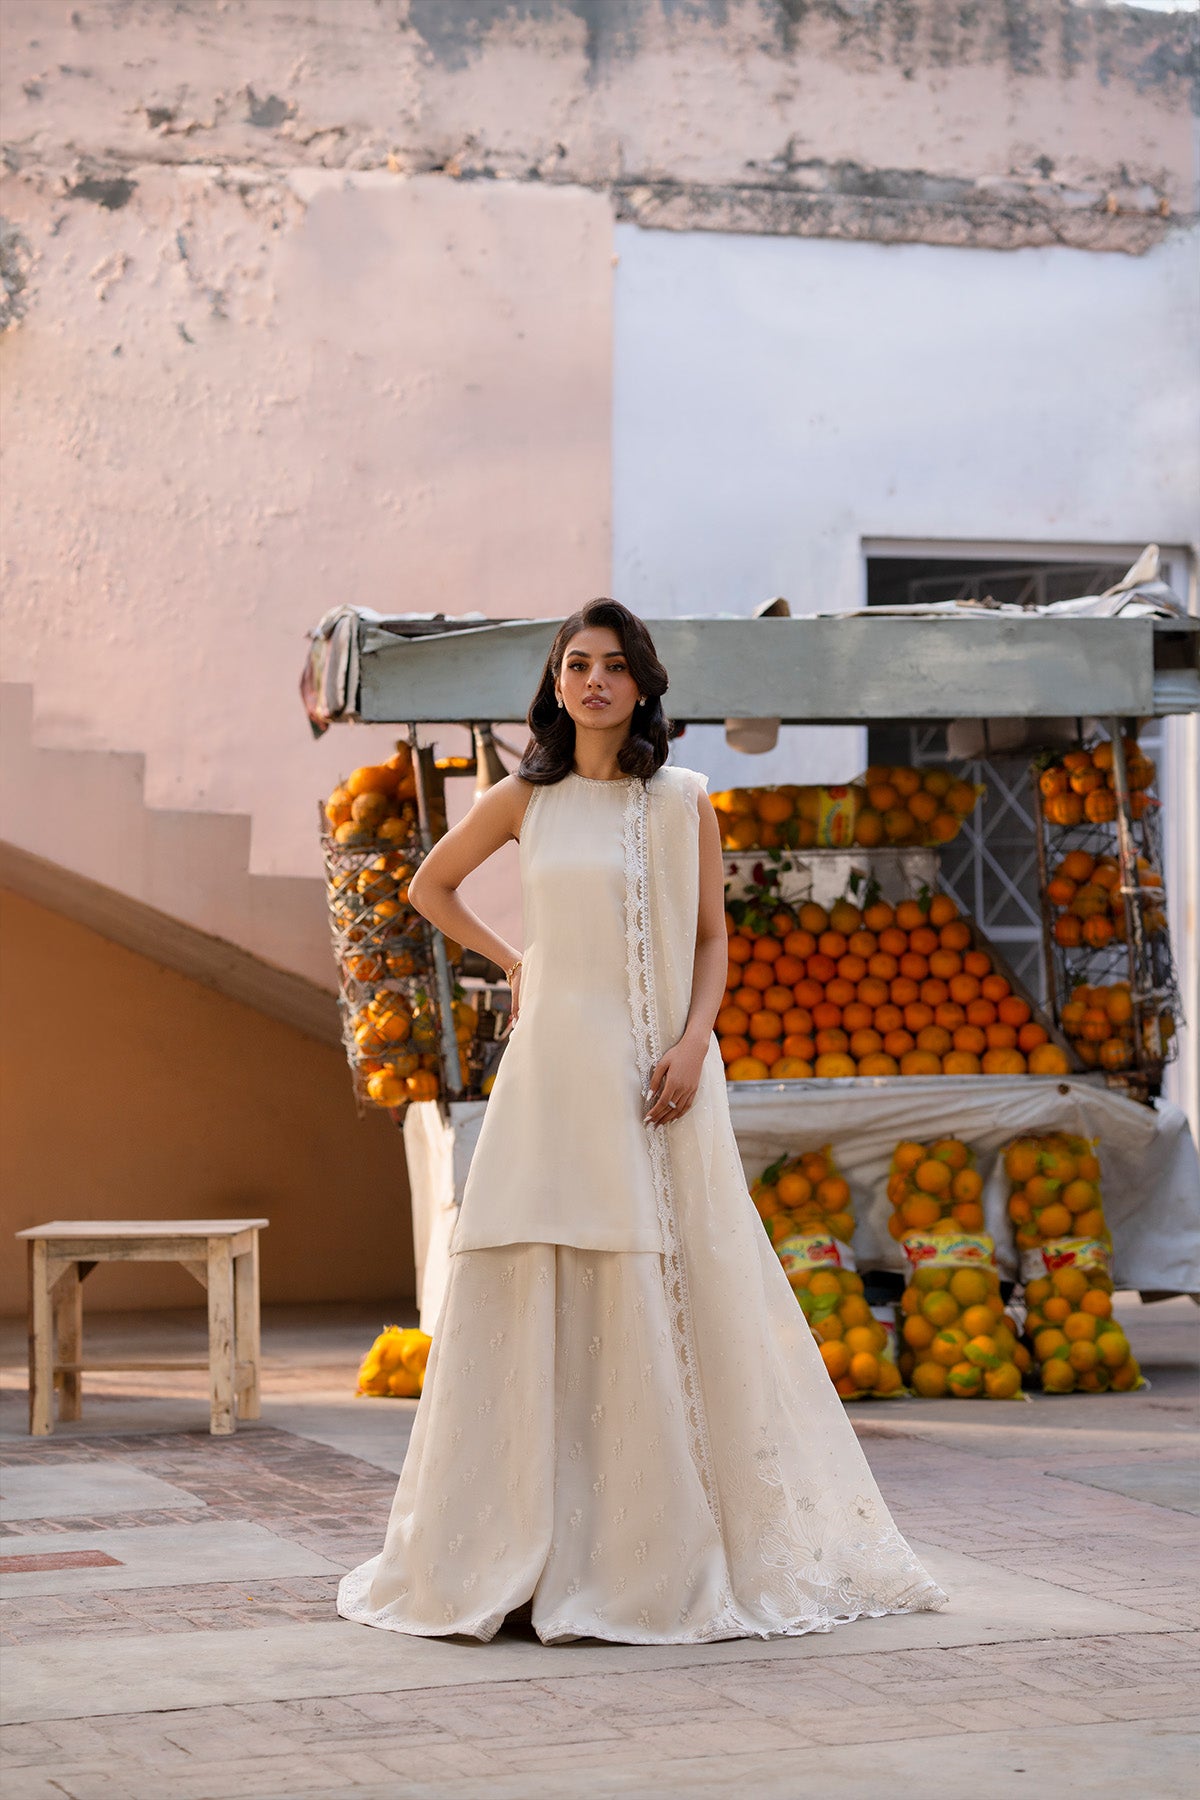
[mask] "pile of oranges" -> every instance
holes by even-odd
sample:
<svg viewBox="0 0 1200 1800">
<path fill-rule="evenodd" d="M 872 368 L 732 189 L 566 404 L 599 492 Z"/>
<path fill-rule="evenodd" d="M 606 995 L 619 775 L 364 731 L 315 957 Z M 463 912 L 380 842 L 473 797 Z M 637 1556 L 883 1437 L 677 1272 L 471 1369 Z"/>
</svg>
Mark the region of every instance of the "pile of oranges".
<svg viewBox="0 0 1200 1800">
<path fill-rule="evenodd" d="M 992 1244 L 988 1237 L 934 1238 L 912 1235 L 905 1248 L 915 1267 L 901 1300 L 903 1350 L 899 1361 L 902 1377 L 920 1397 L 1011 1399 L 1020 1396 L 1022 1375 L 1032 1366 L 1028 1352 L 1018 1341 L 1017 1323 L 1006 1313 L 999 1291 L 999 1275 L 991 1264 Z"/>
<path fill-rule="evenodd" d="M 1028 1309 L 1025 1330 L 1044 1391 L 1051 1393 L 1132 1391 L 1144 1383 L 1124 1330 L 1112 1317 L 1112 1281 L 1101 1259 L 1082 1256 L 1049 1269 L 1046 1275 L 1029 1281 L 1024 1292 Z"/>
<path fill-rule="evenodd" d="M 883 845 L 908 846 L 938 846 L 953 840 L 985 790 L 953 776 L 947 769 L 876 765 L 867 770 L 862 783 L 863 793 L 854 826 L 854 843 L 866 849 Z"/>
<path fill-rule="evenodd" d="M 1004 1165 L 1010 1187 L 1008 1210 L 1019 1251 L 1043 1251 L 1045 1246 L 1067 1238 L 1110 1243 L 1099 1184 L 1100 1166 L 1093 1142 L 1074 1135 L 1057 1133 L 1045 1136 L 1020 1138 L 1011 1143 L 1005 1152 Z"/>
<path fill-rule="evenodd" d="M 1056 912 L 1053 925 L 1054 940 L 1061 948 L 1101 950 L 1126 939 L 1126 920 L 1119 865 L 1114 855 L 1093 855 L 1084 849 L 1070 850 L 1059 863 L 1047 885 L 1047 898 Z M 1147 935 L 1166 930 L 1166 914 L 1161 905 L 1145 905 L 1142 924 Z M 1147 890 L 1162 889 L 1162 878 L 1143 856 L 1137 859 L 1139 887 Z"/>
<path fill-rule="evenodd" d="M 869 768 L 861 781 L 834 789 L 793 784 L 728 790 L 711 796 L 720 823 L 723 848 L 729 851 L 778 848 L 805 849 L 821 846 L 865 848 L 935 846 L 952 841 L 976 805 L 982 790 L 952 775 L 947 769 L 880 765 Z"/>
<path fill-rule="evenodd" d="M 983 949 L 974 947 L 973 932 L 950 897 L 939 893 L 927 901 L 875 902 L 862 909 L 845 898 L 828 910 L 815 903 L 777 908 L 762 931 L 727 912 L 728 982 L 716 1029 L 728 1080 L 743 1080 L 1032 1073 L 1061 1075 L 1069 1070 L 1069 1061 Z"/>
<path fill-rule="evenodd" d="M 1111 823 L 1117 818 L 1113 743 L 1103 739 L 1090 750 L 1080 749 L 1068 751 L 1046 766 L 1038 777 L 1044 815 L 1050 823 L 1065 830 L 1087 823 Z M 1152 804 L 1148 792 L 1157 776 L 1154 761 L 1144 755 L 1135 739 L 1125 738 L 1124 745 L 1132 818 L 1140 819 Z"/>
<path fill-rule="evenodd" d="M 388 1326 L 376 1339 L 362 1361 L 358 1374 L 356 1391 L 360 1395 L 417 1398 L 423 1389 L 426 1367 L 432 1340 L 418 1329 Z"/>
<path fill-rule="evenodd" d="M 393 755 L 385 764 L 360 766 L 330 794 L 323 811 L 334 843 L 349 848 L 401 844 L 411 836 L 417 824 L 416 787 L 410 747 L 400 740 Z"/>
<path fill-rule="evenodd" d="M 892 1238 L 901 1242 L 910 1231 L 939 1237 L 982 1231 L 985 1222 L 982 1204 L 983 1181 L 976 1168 L 974 1152 L 960 1140 L 947 1136 L 928 1146 L 912 1140 L 901 1141 L 893 1154 L 886 1192 L 893 1209 L 887 1225 Z"/>
<path fill-rule="evenodd" d="M 834 1160 L 831 1145 L 819 1150 L 779 1159 L 763 1171 L 750 1190 L 754 1203 L 775 1246 L 794 1236 L 827 1234 L 843 1243 L 850 1244 L 855 1228 L 851 1191 Z"/>
<path fill-rule="evenodd" d="M 884 1398 L 902 1392 L 902 1381 L 892 1348 L 893 1332 L 874 1313 L 865 1298 L 863 1279 L 850 1269 L 830 1265 L 823 1254 L 829 1241 L 814 1238 L 795 1241 L 791 1255 L 785 1262 L 790 1282 L 818 1345 L 823 1362 L 841 1399 L 848 1400 L 869 1397 Z"/>
<path fill-rule="evenodd" d="M 1091 987 L 1084 984 L 1076 987 L 1062 1009 L 1061 1024 L 1079 1059 L 1088 1067 L 1117 1071 L 1128 1068 L 1133 1061 L 1134 1047 L 1133 1007 L 1130 988 L 1128 982 L 1118 982 L 1107 986 Z"/>
</svg>

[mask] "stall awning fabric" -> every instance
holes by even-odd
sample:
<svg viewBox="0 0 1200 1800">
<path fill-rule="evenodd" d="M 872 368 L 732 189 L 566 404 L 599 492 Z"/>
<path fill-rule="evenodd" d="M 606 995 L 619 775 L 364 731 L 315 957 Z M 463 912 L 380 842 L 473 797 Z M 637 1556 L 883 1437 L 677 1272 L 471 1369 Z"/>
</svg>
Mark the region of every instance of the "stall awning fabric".
<svg viewBox="0 0 1200 1800">
<path fill-rule="evenodd" d="M 679 722 L 722 723 L 729 717 L 778 717 L 784 724 L 849 723 L 907 719 L 1121 717 L 1200 711 L 1200 621 L 1189 618 L 1164 588 L 1167 599 L 1140 591 L 1073 601 L 1037 610 L 963 602 L 847 613 L 753 618 L 723 614 L 648 620 L 661 659 L 670 672 L 668 715 Z M 337 721 L 390 723 L 467 721 L 523 721 L 560 619 L 492 619 L 480 614 L 383 614 L 342 606 L 327 614 L 314 633 L 301 688 L 314 733 Z"/>
</svg>

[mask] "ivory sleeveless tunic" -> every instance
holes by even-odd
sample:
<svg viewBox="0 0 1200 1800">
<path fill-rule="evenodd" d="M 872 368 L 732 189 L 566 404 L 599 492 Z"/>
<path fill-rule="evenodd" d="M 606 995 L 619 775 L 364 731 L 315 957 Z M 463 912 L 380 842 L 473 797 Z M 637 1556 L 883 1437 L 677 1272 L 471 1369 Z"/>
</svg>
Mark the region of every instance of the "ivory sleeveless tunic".
<svg viewBox="0 0 1200 1800">
<path fill-rule="evenodd" d="M 558 784 L 533 788 L 523 821 L 519 847 L 524 939 L 520 1012 L 499 1067 L 466 1182 L 451 1253 L 523 1242 L 543 1242 L 604 1251 L 662 1251 L 663 1244 L 654 1191 L 627 983 L 625 815 L 635 777 L 601 782 L 570 773 Z"/>
</svg>

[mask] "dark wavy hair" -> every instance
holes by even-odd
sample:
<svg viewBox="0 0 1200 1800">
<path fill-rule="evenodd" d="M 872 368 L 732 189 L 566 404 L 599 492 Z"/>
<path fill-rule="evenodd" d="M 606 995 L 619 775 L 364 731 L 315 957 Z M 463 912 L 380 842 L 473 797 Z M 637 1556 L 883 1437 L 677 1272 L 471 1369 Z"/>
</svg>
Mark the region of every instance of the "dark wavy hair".
<svg viewBox="0 0 1200 1800">
<path fill-rule="evenodd" d="M 609 628 L 617 635 L 630 672 L 646 702 L 634 705 L 629 734 L 617 757 L 622 773 L 648 779 L 666 762 L 671 728 L 661 703 L 669 684 L 667 672 L 659 660 L 646 624 L 620 603 L 608 598 L 594 599 L 565 620 L 555 636 L 526 719 L 532 738 L 516 771 L 521 778 L 535 785 L 554 785 L 571 772 L 577 729 L 565 707 L 559 707 L 554 689 L 568 645 L 579 632 L 590 627 Z"/>
</svg>

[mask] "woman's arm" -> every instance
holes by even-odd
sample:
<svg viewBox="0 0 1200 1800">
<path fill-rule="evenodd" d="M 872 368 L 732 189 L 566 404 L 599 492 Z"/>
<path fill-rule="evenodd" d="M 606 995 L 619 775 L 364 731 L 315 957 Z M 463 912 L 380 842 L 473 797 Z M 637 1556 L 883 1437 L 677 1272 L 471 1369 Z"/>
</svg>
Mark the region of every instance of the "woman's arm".
<svg viewBox="0 0 1200 1800">
<path fill-rule="evenodd" d="M 448 832 L 429 851 L 409 884 L 408 899 L 415 910 L 451 939 L 477 951 L 506 970 L 518 959 L 520 952 L 497 935 L 458 897 L 457 890 L 461 882 L 505 843 L 518 837 L 532 787 L 511 774 L 477 798 L 465 818 Z"/>
<path fill-rule="evenodd" d="M 650 1103 L 645 1114 L 646 1122 L 658 1124 L 679 1119 L 692 1105 L 715 1022 L 725 992 L 728 968 L 728 952 L 724 898 L 724 873 L 719 825 L 714 808 L 703 791 L 698 794 L 699 832 L 699 901 L 691 999 L 687 1022 L 681 1039 L 661 1058 L 650 1078 Z"/>
</svg>

